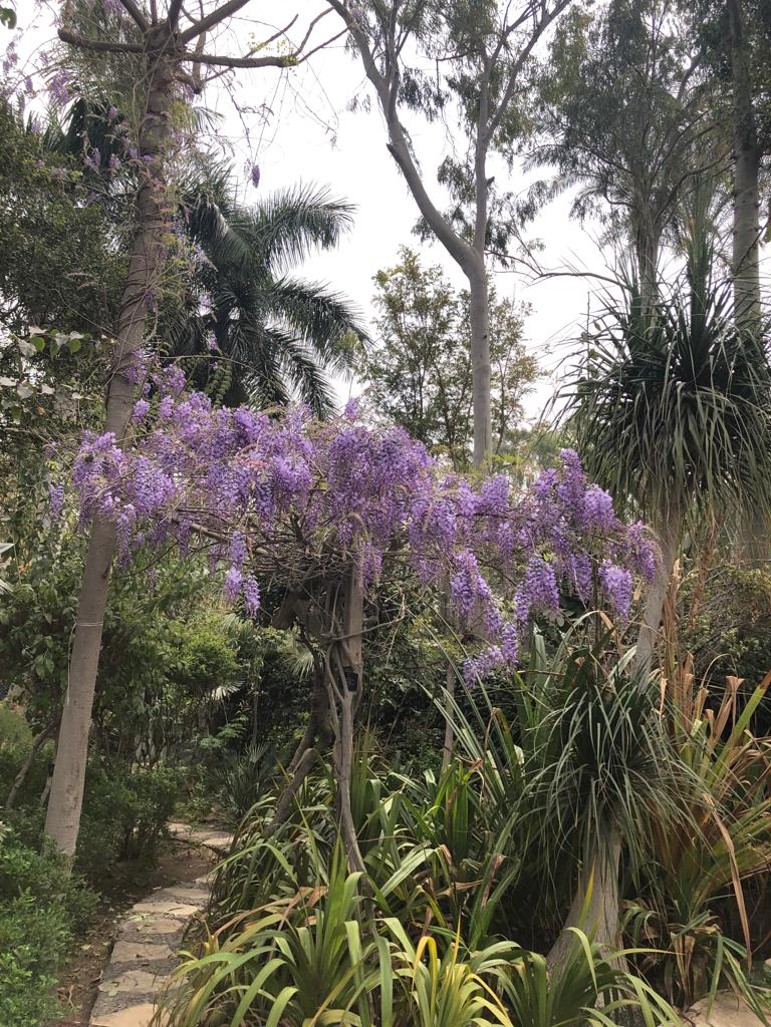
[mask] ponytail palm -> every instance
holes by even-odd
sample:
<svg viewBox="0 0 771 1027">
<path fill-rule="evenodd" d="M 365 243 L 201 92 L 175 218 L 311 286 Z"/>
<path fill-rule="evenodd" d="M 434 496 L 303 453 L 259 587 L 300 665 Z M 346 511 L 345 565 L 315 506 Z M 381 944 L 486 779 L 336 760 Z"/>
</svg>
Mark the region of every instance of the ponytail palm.
<svg viewBox="0 0 771 1027">
<path fill-rule="evenodd" d="M 660 580 L 652 586 L 637 655 L 643 665 L 650 661 L 667 582 L 686 526 L 692 518 L 738 524 L 766 516 L 771 504 L 771 369 L 763 339 L 736 333 L 730 303 L 730 286 L 715 285 L 710 272 L 712 254 L 703 241 L 690 247 L 688 273 L 648 317 L 642 313 L 639 295 L 632 283 L 625 288 L 625 303 L 608 307 L 568 390 L 568 414 L 589 476 L 611 490 L 617 501 L 644 516 L 659 534 L 663 555 Z"/>
<path fill-rule="evenodd" d="M 343 298 L 321 285 L 306 282 L 291 274 L 291 267 L 315 250 L 334 247 L 351 224 L 351 206 L 331 198 L 325 191 L 304 186 L 283 190 L 249 208 L 235 200 L 229 187 L 227 167 L 187 186 L 185 198 L 186 230 L 196 249 L 195 275 L 185 308 L 172 320 L 170 333 L 174 356 L 194 357 L 190 367 L 199 384 L 218 389 L 225 401 L 238 402 L 247 398 L 262 405 L 285 402 L 294 394 L 322 416 L 335 405 L 329 375 L 348 371 L 351 335 L 366 336 L 358 316 Z"/>
</svg>

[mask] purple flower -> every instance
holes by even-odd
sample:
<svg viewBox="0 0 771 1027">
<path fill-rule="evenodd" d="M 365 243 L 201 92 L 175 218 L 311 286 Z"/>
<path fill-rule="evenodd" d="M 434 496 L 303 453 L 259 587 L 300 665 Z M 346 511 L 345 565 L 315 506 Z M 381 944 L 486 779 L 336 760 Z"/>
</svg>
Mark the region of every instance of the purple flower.
<svg viewBox="0 0 771 1027">
<path fill-rule="evenodd" d="M 559 611 L 559 595 L 554 568 L 540 556 L 535 556 L 530 559 L 517 599 L 518 603 L 518 610 L 521 619 L 527 619 L 532 612 L 543 614 L 550 616 L 556 616 Z"/>
<path fill-rule="evenodd" d="M 241 568 L 247 559 L 247 551 L 246 542 L 243 533 L 237 532 L 232 536 L 229 548 L 229 558 L 233 567 Z"/>
<path fill-rule="evenodd" d="M 242 572 L 236 566 L 231 566 L 228 571 L 226 576 L 224 592 L 228 602 L 234 603 L 241 591 L 243 580 Z"/>
<path fill-rule="evenodd" d="M 584 524 L 588 529 L 603 531 L 612 527 L 615 520 L 615 516 L 613 508 L 613 500 L 609 493 L 603 490 L 599 486 L 592 484 L 586 490 L 584 496 Z"/>
<path fill-rule="evenodd" d="M 633 582 L 631 572 L 627 569 L 614 564 L 605 559 L 600 567 L 599 572 L 600 581 L 612 605 L 616 611 L 625 621 L 628 617 L 631 609 L 633 594 Z"/>
<path fill-rule="evenodd" d="M 252 577 L 247 577 L 243 584 L 243 595 L 246 612 L 249 617 L 254 618 L 257 614 L 260 608 L 260 589 L 256 580 Z"/>
<path fill-rule="evenodd" d="M 260 180 L 261 175 L 259 165 L 255 163 L 251 168 L 250 175 L 252 185 L 256 188 L 259 186 Z"/>
<path fill-rule="evenodd" d="M 149 411 L 150 407 L 150 403 L 145 399 L 139 399 L 134 405 L 132 413 L 132 419 L 136 422 L 140 422 L 145 418 Z"/>
<path fill-rule="evenodd" d="M 49 83 L 48 89 L 54 103 L 58 106 L 63 106 L 69 101 L 71 94 L 70 87 L 72 80 L 71 74 L 65 70 L 61 69 L 54 74 Z"/>
<path fill-rule="evenodd" d="M 63 507 L 65 491 L 63 484 L 51 484 L 49 487 L 49 507 L 52 519 L 56 521 L 60 518 Z"/>
</svg>

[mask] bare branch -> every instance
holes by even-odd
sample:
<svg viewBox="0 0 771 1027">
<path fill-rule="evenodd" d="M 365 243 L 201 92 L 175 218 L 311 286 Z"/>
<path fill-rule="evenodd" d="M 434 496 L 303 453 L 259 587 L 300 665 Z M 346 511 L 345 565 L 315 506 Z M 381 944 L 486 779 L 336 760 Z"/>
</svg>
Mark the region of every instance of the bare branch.
<svg viewBox="0 0 771 1027">
<path fill-rule="evenodd" d="M 170 31 L 174 32 L 176 29 L 182 5 L 182 0 L 170 0 L 167 20 Z"/>
<path fill-rule="evenodd" d="M 342 31 L 330 37 L 310 50 L 308 52 L 297 57 L 296 62 L 298 64 L 304 63 L 317 52 L 323 49 L 347 34 L 348 30 L 344 28 Z M 299 50 L 295 52 L 299 54 Z"/>
<path fill-rule="evenodd" d="M 145 17 L 135 2 L 135 0 L 120 0 L 121 4 L 129 15 L 143 32 L 147 32 L 150 26 Z"/>
<path fill-rule="evenodd" d="M 72 32 L 67 29 L 61 28 L 58 32 L 59 38 L 66 43 L 96 52 L 115 53 L 133 53 L 140 54 L 144 52 L 142 44 L 135 44 L 93 40 Z"/>
<path fill-rule="evenodd" d="M 185 52 L 179 56 L 179 60 L 192 62 L 196 64 L 212 65 L 230 68 L 250 68 L 271 67 L 284 68 L 289 67 L 296 63 L 296 59 L 292 56 L 238 57 L 232 57 L 224 55 L 210 55 Z"/>
<path fill-rule="evenodd" d="M 186 44 L 199 35 L 220 23 L 246 6 L 249 0 L 229 0 L 181 33 L 179 39 L 182 44 Z"/>
</svg>

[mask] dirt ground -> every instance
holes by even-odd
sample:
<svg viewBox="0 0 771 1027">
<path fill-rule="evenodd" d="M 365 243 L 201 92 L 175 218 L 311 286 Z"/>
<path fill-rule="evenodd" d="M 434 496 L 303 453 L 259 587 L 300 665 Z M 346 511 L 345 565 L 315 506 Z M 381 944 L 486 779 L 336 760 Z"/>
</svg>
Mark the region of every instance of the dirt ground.
<svg viewBox="0 0 771 1027">
<path fill-rule="evenodd" d="M 128 908 L 156 889 L 179 883 L 190 883 L 209 872 L 216 860 L 215 855 L 208 850 L 181 842 L 169 841 L 164 843 L 157 866 L 149 868 L 130 863 L 118 864 L 112 870 L 109 881 L 103 883 L 101 889 L 103 898 L 86 935 L 79 942 L 59 982 L 56 995 L 63 1008 L 63 1017 L 54 1021 L 48 1027 L 88 1027 L 89 1019 L 103 971 L 109 959 L 114 940 L 117 923 Z"/>
</svg>

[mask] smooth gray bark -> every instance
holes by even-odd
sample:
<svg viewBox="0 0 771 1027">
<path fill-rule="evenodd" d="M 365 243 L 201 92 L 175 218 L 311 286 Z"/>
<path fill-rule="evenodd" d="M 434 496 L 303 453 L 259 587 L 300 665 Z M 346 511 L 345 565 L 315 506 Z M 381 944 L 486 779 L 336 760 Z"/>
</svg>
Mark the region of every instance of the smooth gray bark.
<svg viewBox="0 0 771 1027">
<path fill-rule="evenodd" d="M 617 828 L 613 825 L 606 825 L 599 835 L 581 870 L 579 881 L 564 927 L 547 957 L 549 967 L 557 976 L 564 967 L 567 957 L 573 945 L 577 943 L 575 936 L 568 928 L 575 927 L 581 930 L 607 952 L 611 952 L 619 947 L 619 873 L 622 842 Z"/>
<path fill-rule="evenodd" d="M 759 254 L 759 191 L 760 149 L 753 107 L 750 77 L 750 58 L 742 0 L 728 0 L 733 96 L 734 171 L 732 272 L 734 279 L 734 307 L 737 326 L 753 332 L 759 331 L 761 323 L 761 308 Z"/>
<path fill-rule="evenodd" d="M 663 526 L 659 540 L 661 556 L 655 579 L 649 587 L 642 619 L 638 635 L 635 658 L 635 668 L 644 680 L 651 671 L 660 634 L 660 626 L 669 585 L 677 554 L 680 533 L 678 529 L 679 517 L 673 516 L 670 524 Z"/>
<path fill-rule="evenodd" d="M 134 397 L 133 371 L 143 344 L 145 323 L 165 261 L 163 239 L 170 221 L 163 172 L 165 151 L 171 138 L 169 112 L 174 94 L 172 37 L 166 23 L 149 30 L 147 38 L 147 90 L 139 143 L 140 154 L 147 155 L 136 200 L 137 225 L 119 317 L 113 371 L 107 394 L 105 431 L 113 433 L 120 444 L 129 426 Z M 59 850 L 69 857 L 74 855 L 80 824 L 93 702 L 99 661 L 110 574 L 116 539 L 114 524 L 95 517 L 91 529 L 77 611 L 67 689 L 58 739 L 56 759 L 44 831 Z"/>
</svg>

